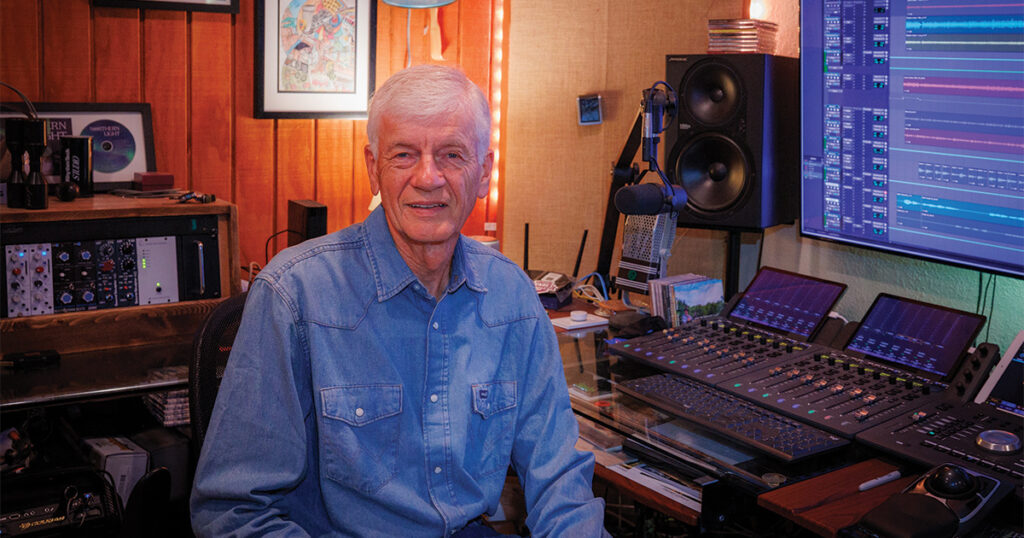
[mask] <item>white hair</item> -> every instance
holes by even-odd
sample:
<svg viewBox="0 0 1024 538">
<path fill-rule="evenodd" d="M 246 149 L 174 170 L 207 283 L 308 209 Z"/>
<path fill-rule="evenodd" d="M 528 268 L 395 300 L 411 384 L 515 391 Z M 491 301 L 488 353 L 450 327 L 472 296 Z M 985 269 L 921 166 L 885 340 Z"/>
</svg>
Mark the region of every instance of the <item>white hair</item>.
<svg viewBox="0 0 1024 538">
<path fill-rule="evenodd" d="M 368 113 L 367 132 L 370 149 L 374 157 L 378 156 L 379 127 L 382 118 L 386 116 L 398 119 L 406 118 L 421 121 L 427 121 L 468 111 L 473 124 L 478 162 L 482 163 L 489 146 L 491 123 L 489 104 L 483 92 L 461 70 L 441 65 L 425 64 L 407 68 L 393 75 L 376 91 L 371 100 Z"/>
</svg>

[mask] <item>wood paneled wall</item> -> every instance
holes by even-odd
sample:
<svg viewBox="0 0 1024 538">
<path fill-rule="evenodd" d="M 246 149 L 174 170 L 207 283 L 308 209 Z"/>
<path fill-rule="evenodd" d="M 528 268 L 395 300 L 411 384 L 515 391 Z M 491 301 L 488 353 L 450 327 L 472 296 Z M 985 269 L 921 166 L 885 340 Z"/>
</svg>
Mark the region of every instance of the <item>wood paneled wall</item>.
<svg viewBox="0 0 1024 538">
<path fill-rule="evenodd" d="M 371 198 L 362 152 L 366 141 L 364 120 L 253 119 L 255 0 L 242 0 L 239 14 L 95 7 L 87 0 L 3 0 L 0 4 L 0 78 L 36 102 L 148 102 L 152 105 L 157 169 L 174 174 L 176 187 L 215 195 L 238 204 L 242 261 L 264 263 L 264 244 L 272 233 L 287 228 L 287 200 L 311 198 L 327 205 L 329 232 L 365 218 Z M 377 3 L 376 80 L 378 84 L 406 65 L 406 18 L 411 15 L 412 62 L 457 65 L 490 96 L 493 2 L 478 0 L 461 0 L 439 10 L 444 45 L 442 61 L 429 58 L 428 10 L 407 10 Z M 499 222 L 499 205 L 480 200 L 464 231 L 468 234 L 483 234 L 484 222 Z M 17 96 L 5 89 L 2 101 L 16 100 Z M 287 244 L 283 233 L 276 243 L 277 249 Z"/>
</svg>

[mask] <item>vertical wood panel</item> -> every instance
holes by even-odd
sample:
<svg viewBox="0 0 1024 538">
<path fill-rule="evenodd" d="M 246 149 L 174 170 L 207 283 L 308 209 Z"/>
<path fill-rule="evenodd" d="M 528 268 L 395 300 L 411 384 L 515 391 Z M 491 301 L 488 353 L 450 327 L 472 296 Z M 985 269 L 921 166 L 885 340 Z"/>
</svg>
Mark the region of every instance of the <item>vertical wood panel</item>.
<svg viewBox="0 0 1024 538">
<path fill-rule="evenodd" d="M 91 53 L 93 36 L 89 0 L 43 0 L 43 84 L 42 91 L 43 99 L 47 101 L 88 102 L 93 101 L 92 83 L 93 85 Z"/>
<path fill-rule="evenodd" d="M 288 229 L 287 209 L 288 199 L 314 199 L 315 155 L 315 132 L 313 120 L 292 120 L 277 120 L 277 181 L 275 231 Z M 277 251 L 287 245 L 288 234 L 283 233 L 276 238 Z"/>
<path fill-rule="evenodd" d="M 190 50 L 191 59 L 190 90 L 191 97 L 190 112 L 191 188 L 206 193 L 212 193 L 221 198 L 231 199 L 232 157 L 231 145 L 232 97 L 232 40 L 231 15 L 218 13 L 192 12 Z"/>
<path fill-rule="evenodd" d="M 139 102 L 141 98 L 141 61 L 140 12 L 136 9 L 110 8 L 96 7 L 93 13 L 94 20 L 95 74 L 96 100 L 100 102 Z"/>
<path fill-rule="evenodd" d="M 143 99 L 150 103 L 152 110 L 157 170 L 173 174 L 176 188 L 187 188 L 189 183 L 188 124 L 188 55 L 186 14 L 182 12 L 162 10 L 143 11 L 143 63 L 145 67 L 143 77 Z"/>
<path fill-rule="evenodd" d="M 366 132 L 366 120 L 354 121 L 354 133 L 353 154 L 357 156 L 354 160 L 353 171 L 353 219 L 357 222 L 366 218 L 370 212 L 368 207 L 373 197 L 363 155 L 363 149 L 368 143 Z"/>
<path fill-rule="evenodd" d="M 0 34 L 0 79 L 16 88 L 32 101 L 42 101 L 42 94 L 40 85 L 41 43 L 42 27 L 40 19 L 40 5 L 38 0 L 3 0 L 0 4 L 0 23 L 2 27 Z M 19 101 L 18 96 L 9 90 L 3 89 L 3 101 Z"/>
<path fill-rule="evenodd" d="M 491 100 L 490 84 L 490 61 L 491 51 L 490 32 L 486 30 L 491 26 L 491 9 L 490 2 L 459 2 L 459 24 L 455 33 L 458 45 L 452 52 L 457 54 L 457 63 L 470 79 L 479 86 L 487 98 Z M 488 198 L 477 200 L 474 209 L 461 231 L 467 235 L 482 235 L 487 218 Z"/>
<path fill-rule="evenodd" d="M 353 223 L 353 166 L 362 165 L 362 149 L 357 150 L 353 145 L 353 120 L 325 120 L 317 122 L 316 189 L 316 200 L 328 206 L 328 232 L 332 232 Z"/>
<path fill-rule="evenodd" d="M 253 119 L 255 0 L 241 0 L 240 13 L 235 16 L 234 55 L 235 76 L 234 85 L 234 177 L 232 201 L 237 204 L 240 221 L 239 239 L 242 263 L 247 264 L 253 260 L 263 265 L 265 241 L 273 231 L 275 164 L 274 143 L 274 120 Z"/>
</svg>

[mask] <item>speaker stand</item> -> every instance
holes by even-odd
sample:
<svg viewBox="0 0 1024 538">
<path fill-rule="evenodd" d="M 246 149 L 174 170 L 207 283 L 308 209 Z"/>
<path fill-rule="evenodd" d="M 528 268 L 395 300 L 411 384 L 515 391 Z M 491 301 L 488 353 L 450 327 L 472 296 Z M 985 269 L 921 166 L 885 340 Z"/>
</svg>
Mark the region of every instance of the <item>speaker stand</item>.
<svg viewBox="0 0 1024 538">
<path fill-rule="evenodd" d="M 742 232 L 733 230 L 728 230 L 726 261 L 725 296 L 727 300 L 735 295 L 738 291 L 740 267 L 741 239 Z"/>
</svg>

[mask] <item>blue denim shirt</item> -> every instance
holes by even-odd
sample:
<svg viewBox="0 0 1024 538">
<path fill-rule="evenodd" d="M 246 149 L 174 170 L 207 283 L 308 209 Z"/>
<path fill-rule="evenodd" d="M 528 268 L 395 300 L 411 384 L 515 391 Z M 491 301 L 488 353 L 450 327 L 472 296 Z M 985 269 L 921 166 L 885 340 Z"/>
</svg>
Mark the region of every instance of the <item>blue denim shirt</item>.
<svg viewBox="0 0 1024 538">
<path fill-rule="evenodd" d="M 527 524 L 535 536 L 603 536 L 603 503 L 592 495 L 593 456 L 573 449 L 579 431 L 570 405 L 555 334 L 530 281 L 521 270 L 495 250 L 461 236 L 454 254 L 451 278 L 443 297 L 435 302 L 397 252 L 381 208 L 363 223 L 288 249 L 273 259 L 253 282 L 200 457 L 191 499 L 192 524 L 199 536 L 272 534 L 282 536 L 447 536 L 482 514 L 495 514 L 510 462 L 521 478 L 528 510 Z"/>
</svg>

